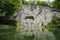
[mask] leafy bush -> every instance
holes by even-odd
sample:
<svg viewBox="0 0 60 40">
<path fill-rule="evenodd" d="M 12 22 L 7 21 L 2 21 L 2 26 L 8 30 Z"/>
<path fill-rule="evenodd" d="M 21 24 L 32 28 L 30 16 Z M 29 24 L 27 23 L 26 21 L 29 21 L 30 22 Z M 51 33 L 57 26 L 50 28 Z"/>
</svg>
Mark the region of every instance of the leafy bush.
<svg viewBox="0 0 60 40">
<path fill-rule="evenodd" d="M 44 6 L 48 5 L 47 2 L 43 1 L 36 1 L 38 5 L 40 5 Z M 26 5 L 29 4 L 33 4 L 35 2 L 33 1 L 28 1 L 30 2 L 26 1 L 22 1 L 24 2 L 22 4 Z"/>
<path fill-rule="evenodd" d="M 56 0 L 52 2 L 53 7 L 59 11 L 60 11 L 60 0 Z"/>
<path fill-rule="evenodd" d="M 47 26 L 49 29 L 49 30 L 54 31 L 54 32 L 59 31 L 60 27 L 60 18 L 58 18 L 54 16 L 52 19 L 52 22 L 47 25 Z M 53 30 L 50 29 L 51 27 Z"/>
<path fill-rule="evenodd" d="M 20 4 L 19 0 L 0 0 L 0 14 L 1 14 L 3 15 L 3 13 L 5 17 L 7 17 L 14 14 L 15 12 L 16 11 L 17 11 L 20 5 Z M 0 16 L 1 16 L 2 15 L 0 15 Z"/>
<path fill-rule="evenodd" d="M 16 34 L 15 36 L 16 30 L 16 26 L 8 25 L 0 25 L 0 40 L 15 40 L 16 38 L 15 39 Z"/>
<path fill-rule="evenodd" d="M 20 0 L 0 0 L 0 23 L 1 21 L 5 23 L 5 21 L 9 23 L 9 21 L 6 20 L 9 20 L 10 17 L 14 15 L 12 14 L 16 14 L 14 13 L 19 9 L 20 5 Z M 10 24 L 14 24 L 15 23 L 13 20 L 11 22 L 10 20 Z"/>
<path fill-rule="evenodd" d="M 47 2 L 43 1 L 39 2 L 41 1 L 37 1 L 38 6 L 39 5 L 46 6 L 48 5 Z"/>
</svg>

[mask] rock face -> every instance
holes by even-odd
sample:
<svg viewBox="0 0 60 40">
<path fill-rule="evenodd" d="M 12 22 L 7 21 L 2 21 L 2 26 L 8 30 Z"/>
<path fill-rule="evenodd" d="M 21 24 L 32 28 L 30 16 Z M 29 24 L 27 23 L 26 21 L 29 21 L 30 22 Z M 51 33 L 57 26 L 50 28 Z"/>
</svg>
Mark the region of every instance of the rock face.
<svg viewBox="0 0 60 40">
<path fill-rule="evenodd" d="M 43 40 L 55 40 L 54 35 L 50 32 L 47 30 L 45 30 L 41 27 L 44 25 L 46 25 L 51 22 L 53 16 L 53 12 L 51 12 L 51 8 L 47 7 L 49 6 L 45 6 L 33 5 L 23 5 L 20 10 L 18 14 L 17 21 L 18 19 L 18 23 L 19 23 L 24 26 L 22 26 L 23 28 L 19 31 L 23 34 L 22 35 L 30 36 L 35 35 L 33 36 L 37 37 L 37 39 L 35 38 L 33 39 L 35 40 L 35 39 L 38 40 L 38 39 Z M 42 35 L 43 37 L 44 38 L 41 37 Z M 50 33 L 50 34 L 49 35 L 49 33 Z M 48 36 L 48 39 L 47 38 Z M 52 36 L 52 39 L 51 38 Z M 43 39 L 40 39 L 41 38 Z M 45 38 L 47 39 L 44 39 Z"/>
<path fill-rule="evenodd" d="M 20 10 L 18 17 L 18 22 L 19 20 L 21 24 L 27 27 L 28 26 L 32 27 L 31 26 L 33 27 L 34 26 L 43 26 L 40 24 L 46 25 L 50 22 L 51 22 L 53 14 L 52 13 L 50 8 L 45 6 L 33 5 L 23 5 Z M 31 30 L 30 27 L 29 29 Z"/>
</svg>

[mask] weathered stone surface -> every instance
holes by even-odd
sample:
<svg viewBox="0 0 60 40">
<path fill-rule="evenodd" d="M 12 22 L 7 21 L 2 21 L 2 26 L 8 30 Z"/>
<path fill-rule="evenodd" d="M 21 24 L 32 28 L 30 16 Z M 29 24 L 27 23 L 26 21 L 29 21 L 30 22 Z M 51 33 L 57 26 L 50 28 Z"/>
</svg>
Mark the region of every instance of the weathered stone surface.
<svg viewBox="0 0 60 40">
<path fill-rule="evenodd" d="M 21 24 L 22 26 L 23 24 L 23 31 L 29 30 L 27 31 L 30 32 L 32 31 L 30 30 L 34 31 L 39 30 L 43 23 L 43 25 L 47 25 L 50 21 L 51 22 L 53 14 L 51 11 L 51 8 L 45 6 L 33 5 L 23 5 L 20 10 L 19 13 L 18 17 L 17 18 L 19 19 L 17 19 Z"/>
<path fill-rule="evenodd" d="M 46 29 L 42 29 L 44 28 L 41 26 L 46 25 L 51 22 L 52 18 L 53 17 L 55 13 L 53 12 L 52 11 L 50 7 L 46 6 L 32 5 L 22 5 L 22 6 L 18 14 L 17 19 L 19 24 L 24 25 L 21 27 L 24 27 L 20 30 L 18 31 L 20 31 L 23 38 L 25 37 L 22 35 L 29 36 L 33 36 L 34 35 L 35 36 L 33 40 L 39 40 L 37 39 L 41 40 L 55 40 L 55 38 L 52 32 L 50 32 Z M 36 39 L 36 37 L 37 37 L 37 38 Z M 51 38 L 52 36 L 52 39 Z"/>
</svg>

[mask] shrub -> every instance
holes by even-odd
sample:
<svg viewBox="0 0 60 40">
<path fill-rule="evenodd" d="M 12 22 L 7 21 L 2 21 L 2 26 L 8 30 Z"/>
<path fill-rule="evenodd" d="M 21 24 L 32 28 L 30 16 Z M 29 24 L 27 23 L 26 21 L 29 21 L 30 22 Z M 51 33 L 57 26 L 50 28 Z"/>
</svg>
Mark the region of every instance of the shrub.
<svg viewBox="0 0 60 40">
<path fill-rule="evenodd" d="M 0 20 L 5 21 L 9 23 L 9 21 L 6 21 L 12 16 L 14 15 L 12 14 L 16 14 L 14 13 L 19 9 L 20 5 L 20 0 L 0 0 Z M 10 22 L 14 23 L 13 21 Z M 11 24 L 12 23 L 10 23 L 10 24 Z"/>
</svg>

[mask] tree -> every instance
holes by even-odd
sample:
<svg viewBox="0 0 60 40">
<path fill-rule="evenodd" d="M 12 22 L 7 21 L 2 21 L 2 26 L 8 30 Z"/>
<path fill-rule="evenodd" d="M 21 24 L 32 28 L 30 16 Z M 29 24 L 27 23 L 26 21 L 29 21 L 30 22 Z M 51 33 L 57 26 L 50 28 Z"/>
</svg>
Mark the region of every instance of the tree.
<svg viewBox="0 0 60 40">
<path fill-rule="evenodd" d="M 14 13 L 19 9 L 20 5 L 20 0 L 0 0 L 0 22 L 1 24 L 4 20 L 4 22 L 8 22 L 8 23 L 10 22 L 6 20 L 9 20 L 10 17 L 14 15 L 12 14 L 16 14 Z M 2 22 L 1 23 L 1 21 L 2 21 Z"/>
<path fill-rule="evenodd" d="M 52 6 L 58 10 L 60 10 L 60 0 L 56 0 L 52 3 L 54 5 Z"/>
</svg>

